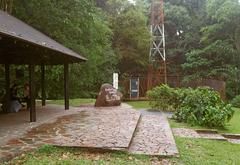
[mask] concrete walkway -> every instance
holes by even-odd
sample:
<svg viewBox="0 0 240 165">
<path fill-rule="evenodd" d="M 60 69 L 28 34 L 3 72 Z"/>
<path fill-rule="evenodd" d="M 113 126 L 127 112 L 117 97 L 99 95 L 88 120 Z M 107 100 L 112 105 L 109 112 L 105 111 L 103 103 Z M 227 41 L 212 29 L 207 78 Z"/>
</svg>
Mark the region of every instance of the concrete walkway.
<svg viewBox="0 0 240 165">
<path fill-rule="evenodd" d="M 161 156 L 178 156 L 178 150 L 170 127 L 166 116 L 162 113 L 160 113 L 156 112 L 156 114 L 152 113 L 145 113 L 142 116 L 138 126 L 131 144 L 129 148 L 129 152 L 136 154 L 154 155 Z"/>
</svg>

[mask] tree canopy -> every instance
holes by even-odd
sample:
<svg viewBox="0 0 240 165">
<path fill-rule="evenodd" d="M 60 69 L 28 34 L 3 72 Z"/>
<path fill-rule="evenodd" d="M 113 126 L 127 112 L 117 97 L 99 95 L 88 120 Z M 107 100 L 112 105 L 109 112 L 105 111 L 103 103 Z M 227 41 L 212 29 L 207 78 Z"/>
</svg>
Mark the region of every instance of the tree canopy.
<svg viewBox="0 0 240 165">
<path fill-rule="evenodd" d="M 64 45 L 83 55 L 89 59 L 87 63 L 83 64 L 75 64 L 71 66 L 71 97 L 90 97 L 94 96 L 102 83 L 111 82 L 112 72 L 118 72 L 122 75 L 129 75 L 137 73 L 147 73 L 147 68 L 151 36 L 149 32 L 150 0 L 136 0 L 135 3 L 131 3 L 127 0 L 43 0 L 10 0 L 12 1 L 1 0 L 0 6 L 3 10 L 8 6 L 13 7 L 7 11 L 12 11 L 12 14 L 38 29 Z M 166 39 L 166 43 L 168 66 L 168 74 L 177 74 L 184 76 L 185 81 L 189 81 L 204 78 L 212 78 L 227 81 L 228 92 L 229 98 L 240 93 L 240 23 L 240 5 L 239 0 L 165 0 L 164 4 Z M 60 97 L 63 89 L 61 84 L 63 77 L 61 76 L 63 71 L 61 66 L 49 66 L 47 74 L 48 88 L 48 98 L 56 98 Z M 6 5 L 7 2 L 12 4 Z M 2 68 L 0 68 L 2 74 Z"/>
</svg>

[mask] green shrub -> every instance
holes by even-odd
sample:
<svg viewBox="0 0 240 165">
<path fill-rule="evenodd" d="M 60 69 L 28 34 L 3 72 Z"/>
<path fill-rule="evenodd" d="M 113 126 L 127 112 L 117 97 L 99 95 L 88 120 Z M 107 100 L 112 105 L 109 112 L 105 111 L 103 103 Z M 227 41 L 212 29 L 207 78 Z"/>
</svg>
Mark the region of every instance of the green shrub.
<svg viewBox="0 0 240 165">
<path fill-rule="evenodd" d="M 152 109 L 167 111 L 171 111 L 175 109 L 175 104 L 172 104 L 178 102 L 175 100 L 179 97 L 177 97 L 177 91 L 172 88 L 171 88 L 167 85 L 162 85 L 157 87 L 147 92 L 147 95 L 150 100 L 150 105 Z"/>
<path fill-rule="evenodd" d="M 159 110 L 170 111 L 174 111 L 179 108 L 182 102 L 190 91 L 193 89 L 189 88 L 179 88 L 175 89 L 170 87 L 167 85 L 163 85 L 156 87 L 151 90 L 147 92 L 147 95 L 150 100 L 150 105 L 152 109 Z"/>
<path fill-rule="evenodd" d="M 233 115 L 234 112 L 231 106 L 231 105 L 224 103 L 221 99 L 218 93 L 210 89 L 205 87 L 200 87 L 202 88 L 198 88 L 195 90 L 191 89 L 187 90 L 187 94 L 184 90 L 185 93 L 181 94 L 185 96 L 186 97 L 181 100 L 178 108 L 173 117 L 175 119 L 180 122 L 185 122 L 194 125 L 213 127 L 223 127 L 227 121 L 229 121 Z M 180 93 L 183 91 L 178 92 Z"/>
<path fill-rule="evenodd" d="M 179 109 L 182 103 L 187 96 L 193 89 L 189 88 L 179 88 L 175 89 L 176 94 L 176 98 L 174 99 L 172 103 L 175 110 Z"/>
<path fill-rule="evenodd" d="M 231 102 L 231 104 L 235 107 L 240 108 L 240 95 L 236 96 Z"/>
<path fill-rule="evenodd" d="M 193 125 L 205 126 L 210 127 L 224 127 L 225 123 L 229 121 L 233 115 L 234 112 L 230 104 L 224 103 L 221 99 L 219 93 L 209 88 L 205 87 L 194 89 L 190 88 L 184 89 L 173 89 L 166 85 L 162 85 L 155 88 L 147 92 L 147 94 L 150 100 L 150 106 L 154 109 L 160 110 L 171 111 L 175 110 L 173 118 L 180 122 L 184 122 Z M 240 101 L 240 96 L 239 99 Z"/>
</svg>

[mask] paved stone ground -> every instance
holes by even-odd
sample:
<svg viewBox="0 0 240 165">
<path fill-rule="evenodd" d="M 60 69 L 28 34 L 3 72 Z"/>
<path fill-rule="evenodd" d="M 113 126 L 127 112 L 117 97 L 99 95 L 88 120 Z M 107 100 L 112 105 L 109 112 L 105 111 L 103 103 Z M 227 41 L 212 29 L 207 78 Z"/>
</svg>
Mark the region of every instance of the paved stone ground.
<svg viewBox="0 0 240 165">
<path fill-rule="evenodd" d="M 61 116 L 69 115 L 77 113 L 83 109 L 87 109 L 84 107 L 85 108 L 78 107 L 80 108 L 75 108 L 71 107 L 70 110 L 64 110 L 64 106 L 52 105 L 47 105 L 46 107 L 42 107 L 38 106 L 36 111 L 37 115 L 37 122 L 32 123 L 28 122 L 30 121 L 30 112 L 26 110 L 20 111 L 18 113 L 2 114 L 0 116 L 0 146 L 4 145 L 5 144 L 11 139 L 17 138 L 23 136 L 28 131 L 33 128 L 41 125 L 42 124 L 56 121 L 57 118 Z"/>
<path fill-rule="evenodd" d="M 118 149 L 124 148 L 128 148 L 139 119 L 140 117 L 140 113 L 129 106 L 125 104 L 119 107 L 103 108 L 96 108 L 90 111 L 83 111 L 76 115 L 69 116 L 67 117 L 71 120 L 67 123 L 61 125 L 61 130 L 59 130 L 58 135 L 56 142 L 57 145 L 64 146 L 100 148 L 115 148 L 113 149 L 120 148 Z"/>
<path fill-rule="evenodd" d="M 174 128 L 172 129 L 175 136 L 177 136 L 187 138 L 198 138 L 214 140 L 220 140 L 227 141 L 231 143 L 238 144 L 240 144 L 240 134 L 238 137 L 238 134 L 225 134 L 228 136 L 224 136 L 224 133 L 223 135 L 213 131 L 212 133 L 207 131 L 206 132 L 202 131 L 197 131 L 192 129 L 180 128 Z"/>
<path fill-rule="evenodd" d="M 33 125 L 30 125 L 27 120 L 23 117 L 20 117 L 21 120 L 17 120 L 16 113 L 14 117 L 16 123 L 21 125 L 14 127 L 12 122 L 9 127 L 11 129 L 8 134 L 9 141 L 0 145 L 0 161 L 6 161 L 25 152 L 28 152 L 46 144 L 71 147 L 84 147 L 112 149 L 117 150 L 122 149 L 126 150 L 129 149 L 129 152 L 139 154 L 155 155 L 168 156 L 177 155 L 178 151 L 166 116 L 163 114 L 144 113 L 140 120 L 140 112 L 135 110 L 130 106 L 123 104 L 122 106 L 105 108 L 95 108 L 92 106 L 84 106 L 73 109 L 69 111 L 61 111 L 56 107 L 47 107 L 51 109 L 51 112 L 46 108 L 38 110 L 39 115 L 38 116 L 39 121 Z M 7 128 L 7 124 L 1 128 L 3 132 Z M 27 121 L 21 124 L 23 118 Z M 13 137 L 9 134 L 16 132 Z M 24 112 L 17 114 L 21 116 L 22 116 Z M 29 117 L 28 113 L 27 111 L 25 117 Z M 17 130 L 22 128 L 24 130 Z"/>
<path fill-rule="evenodd" d="M 178 154 L 178 150 L 170 127 L 166 116 L 162 114 L 163 115 L 155 115 L 146 113 L 142 116 L 138 126 L 131 144 L 129 148 L 129 152 L 136 154 L 156 155 L 163 156 L 177 156 Z"/>
<path fill-rule="evenodd" d="M 124 104 L 124 105 L 119 107 L 103 108 L 94 108 L 93 106 L 89 107 L 78 108 L 73 112 L 69 112 L 66 116 L 58 117 L 57 120 L 53 120 L 50 124 L 49 122 L 33 128 L 29 131 L 19 138 L 14 138 L 10 140 L 5 144 L 0 146 L 0 161 L 6 161 L 16 156 L 21 154 L 35 149 L 45 144 L 65 146 L 76 147 L 110 148 L 116 148 L 120 149 L 128 147 L 140 117 L 140 113 L 139 112 Z"/>
<path fill-rule="evenodd" d="M 174 135 L 177 136 L 187 138 L 200 138 L 200 136 L 196 131 L 192 129 L 180 128 L 173 128 L 172 130 Z"/>
<path fill-rule="evenodd" d="M 75 114 L 81 112 L 82 108 L 71 108 L 67 111 L 64 110 L 63 106 L 49 105 L 45 107 L 37 107 L 37 122 L 33 123 L 29 123 L 29 111 L 22 111 L 15 113 L 0 115 L 1 124 L 0 125 L 0 163 L 6 161 L 23 153 L 31 151 L 36 149 L 40 146 L 46 144 L 50 144 L 54 135 L 48 136 L 49 130 L 47 130 L 48 126 L 53 125 L 58 122 L 57 118 L 62 116 Z M 34 131 L 40 128 L 45 128 L 41 133 L 37 133 Z M 88 106 L 90 110 L 94 108 Z M 82 107 L 85 109 L 88 107 Z"/>
</svg>

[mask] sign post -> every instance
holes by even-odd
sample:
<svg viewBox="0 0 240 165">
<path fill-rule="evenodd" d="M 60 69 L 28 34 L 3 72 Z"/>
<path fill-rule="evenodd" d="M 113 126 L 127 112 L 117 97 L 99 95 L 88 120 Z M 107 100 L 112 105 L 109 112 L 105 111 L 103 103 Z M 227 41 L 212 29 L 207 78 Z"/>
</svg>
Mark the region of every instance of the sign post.
<svg viewBox="0 0 240 165">
<path fill-rule="evenodd" d="M 118 73 L 113 73 L 113 87 L 118 90 Z"/>
</svg>

